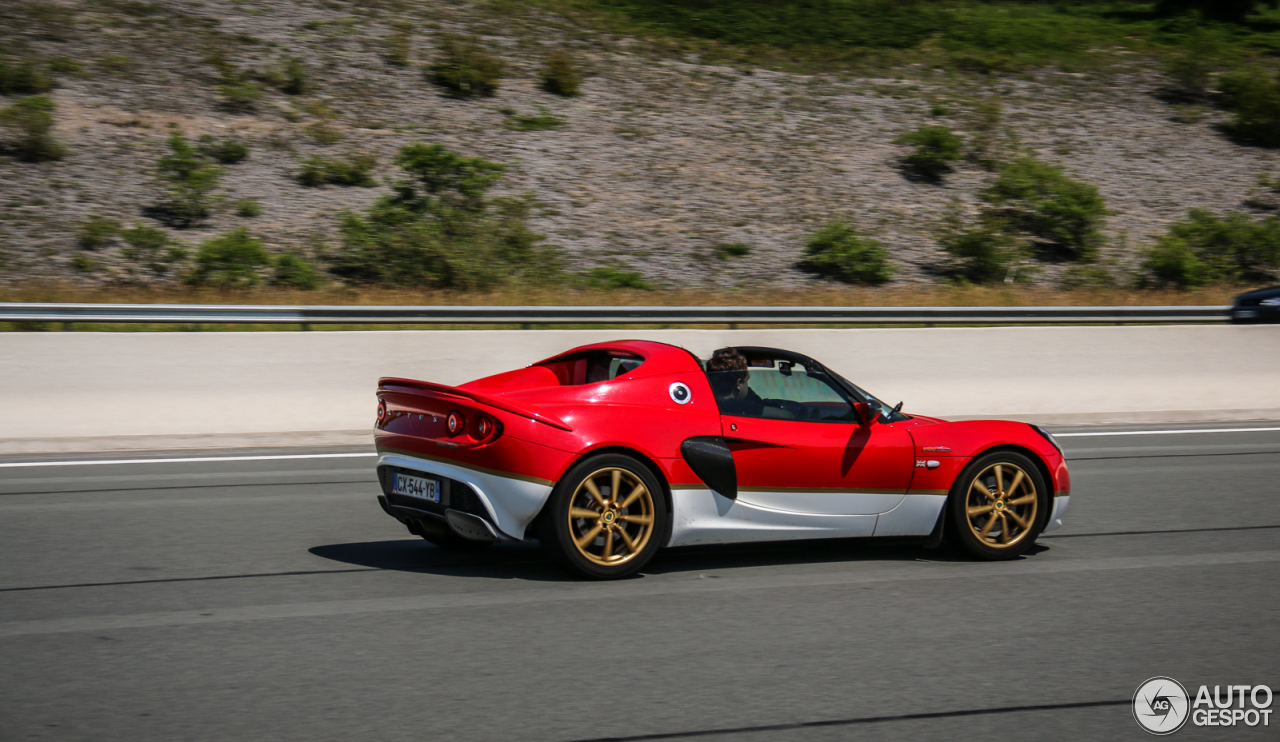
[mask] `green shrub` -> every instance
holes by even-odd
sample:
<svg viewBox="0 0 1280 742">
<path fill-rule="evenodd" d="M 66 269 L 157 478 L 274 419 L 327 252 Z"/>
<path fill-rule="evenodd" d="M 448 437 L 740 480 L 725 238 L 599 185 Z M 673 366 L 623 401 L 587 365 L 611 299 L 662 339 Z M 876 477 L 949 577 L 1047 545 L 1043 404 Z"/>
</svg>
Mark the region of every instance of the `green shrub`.
<svg viewBox="0 0 1280 742">
<path fill-rule="evenodd" d="M 993 169 L 998 165 L 999 143 L 999 135 L 1002 123 L 1003 103 L 997 96 L 976 103 L 970 118 L 970 127 L 973 133 L 968 159 L 988 169 Z"/>
<path fill-rule="evenodd" d="M 129 271 L 133 272 L 134 266 L 144 268 L 159 277 L 170 272 L 174 266 L 186 257 L 186 250 L 182 245 L 175 243 L 163 229 L 146 225 L 141 225 L 121 232 L 121 236 L 128 246 L 120 251 L 122 256 L 131 263 Z"/>
<path fill-rule="evenodd" d="M 49 68 L 53 73 L 66 74 L 77 73 L 83 71 L 83 65 L 77 61 L 64 56 L 53 57 L 49 62 Z"/>
<path fill-rule="evenodd" d="M 1085 262 L 1095 259 L 1101 242 L 1101 231 L 1107 212 L 1106 203 L 1095 186 L 1073 179 L 1066 175 L 1062 167 L 1026 157 L 1000 168 L 998 179 L 980 194 L 982 199 L 998 207 L 1014 227 L 1064 248 L 1074 259 Z"/>
<path fill-rule="evenodd" d="M 438 144 L 430 145 L 417 144 L 403 147 L 395 162 L 412 177 L 395 184 L 395 203 L 418 214 L 447 215 L 454 212 L 469 213 L 482 213 L 489 205 L 485 198 L 488 191 L 505 173 L 506 166 L 481 159 L 463 157 Z"/>
<path fill-rule="evenodd" d="M 50 91 L 53 87 L 52 81 L 40 70 L 28 63 L 12 65 L 0 59 L 0 95 L 38 95 Z"/>
<path fill-rule="evenodd" d="M 306 92 L 308 88 L 307 76 L 300 60 L 292 57 L 286 64 L 284 72 L 284 78 L 280 87 L 281 91 L 288 95 L 300 95 Z"/>
<path fill-rule="evenodd" d="M 307 290 L 313 290 L 319 287 L 323 281 L 320 273 L 311 262 L 300 256 L 286 253 L 281 255 L 276 259 L 273 277 L 271 281 L 272 285 Z"/>
<path fill-rule="evenodd" d="M 346 160 L 331 160 L 316 156 L 309 158 L 304 164 L 298 179 L 302 185 L 313 187 L 328 184 L 347 186 L 373 187 L 378 184 L 371 174 L 377 162 L 372 156 L 362 155 L 352 155 Z"/>
<path fill-rule="evenodd" d="M 897 137 L 895 143 L 915 147 L 914 151 L 903 158 L 902 162 L 905 170 L 923 179 L 935 182 L 952 169 L 950 163 L 959 159 L 962 153 L 963 141 L 948 128 L 940 126 L 925 126 Z"/>
<path fill-rule="evenodd" d="M 1116 278 L 1105 266 L 1096 263 L 1092 264 L 1079 264 L 1070 266 L 1063 274 L 1059 284 L 1064 288 L 1070 289 L 1085 288 L 1114 288 L 1117 284 Z"/>
<path fill-rule="evenodd" d="M 329 125 L 329 121 L 320 121 L 311 124 L 304 128 L 304 133 L 319 144 L 326 145 L 330 145 L 342 140 L 344 137 L 343 133 L 337 129 Z"/>
<path fill-rule="evenodd" d="M 841 51 L 879 47 L 911 49 L 946 30 L 950 17 L 930 3 L 910 2 L 850 2 L 846 0 L 808 0 L 794 3 L 775 0 L 684 0 L 611 0 L 592 4 L 624 15 L 635 30 L 685 35 L 714 41 L 718 44 L 751 47 L 771 46 L 803 53 L 808 50 L 832 55 Z"/>
<path fill-rule="evenodd" d="M 385 58 L 388 63 L 400 67 L 408 67 L 411 61 L 413 24 L 408 22 L 398 22 L 392 26 L 396 29 L 385 41 Z"/>
<path fill-rule="evenodd" d="M 245 288 L 259 285 L 261 281 L 260 271 L 271 265 L 271 257 L 265 249 L 261 240 L 253 238 L 246 228 L 238 228 L 226 234 L 203 242 L 196 254 L 194 270 L 184 278 L 189 285 L 234 288 Z"/>
<path fill-rule="evenodd" d="M 612 290 L 616 289 L 649 291 L 656 287 L 644 280 L 641 273 L 634 271 L 628 271 L 616 266 L 602 266 L 591 269 L 584 274 L 582 283 L 587 288 L 602 290 Z"/>
<path fill-rule="evenodd" d="M 476 39 L 458 35 L 446 35 L 441 40 L 437 58 L 428 68 L 430 80 L 444 88 L 457 98 L 492 96 L 497 90 L 504 68 L 503 61 L 486 52 Z"/>
<path fill-rule="evenodd" d="M 1257 181 L 1258 185 L 1250 191 L 1244 203 L 1251 208 L 1268 211 L 1275 211 L 1280 210 L 1280 174 L 1273 177 L 1264 174 L 1260 174 Z"/>
<path fill-rule="evenodd" d="M 93 215 L 80 225 L 77 231 L 77 243 L 80 248 L 87 250 L 97 250 L 111 243 L 120 233 L 121 225 L 118 220 L 107 218 L 97 215 Z"/>
<path fill-rule="evenodd" d="M 253 199 L 246 198 L 240 199 L 234 202 L 235 211 L 238 216 L 248 218 L 259 217 L 263 211 L 260 203 Z"/>
<path fill-rule="evenodd" d="M 539 107 L 539 113 L 535 115 L 521 115 L 513 109 L 504 109 L 503 112 L 507 117 L 504 123 L 505 128 L 520 131 L 538 131 L 555 129 L 563 126 L 567 123 L 565 119 L 551 114 L 545 107 Z"/>
<path fill-rule="evenodd" d="M 1194 11 L 1209 19 L 1241 23 L 1251 14 L 1265 5 L 1272 7 L 1276 6 L 1275 0 L 1157 0 L 1155 9 L 1158 14 L 1170 15 Z"/>
<path fill-rule="evenodd" d="M 252 73 L 236 69 L 227 59 L 224 53 L 219 50 L 207 56 L 205 61 L 215 67 L 219 74 L 219 79 L 216 88 L 221 97 L 221 105 L 223 109 L 233 113 L 245 113 L 252 112 L 263 93 L 255 81 Z"/>
<path fill-rule="evenodd" d="M 1185 240 L 1174 238 L 1167 235 L 1157 240 L 1155 246 L 1146 251 L 1142 265 L 1143 275 L 1141 281 L 1144 286 L 1189 288 L 1201 286 L 1212 282 L 1206 267 L 1197 254 Z"/>
<path fill-rule="evenodd" d="M 849 223 L 831 223 L 819 230 L 806 244 L 803 259 L 799 265 L 804 269 L 848 283 L 879 284 L 886 282 L 892 277 L 894 270 L 888 260 L 886 251 L 878 241 L 867 237 L 856 231 Z"/>
<path fill-rule="evenodd" d="M 1020 66 L 1016 60 L 1007 54 L 985 50 L 968 51 L 951 54 L 951 63 L 956 69 L 985 75 L 989 75 L 1016 71 Z"/>
<path fill-rule="evenodd" d="M 263 94 L 256 84 L 245 80 L 222 82 L 216 87 L 222 98 L 222 107 L 226 110 L 233 113 L 247 113 L 255 110 L 257 101 L 261 98 Z"/>
<path fill-rule="evenodd" d="M 1251 220 L 1247 215 L 1234 212 L 1219 216 L 1202 208 L 1188 211 L 1187 218 L 1174 224 L 1146 253 L 1142 267 L 1144 284 L 1156 286 L 1194 287 L 1220 282 L 1257 282 L 1273 280 L 1275 269 L 1280 268 L 1280 217 L 1272 217 L 1258 221 Z"/>
<path fill-rule="evenodd" d="M 713 249 L 716 256 L 722 260 L 727 260 L 735 258 L 744 257 L 749 254 L 751 250 L 751 246 L 745 243 L 726 243 L 717 245 Z"/>
<path fill-rule="evenodd" d="M 579 94 L 582 78 L 574 58 L 567 50 L 558 50 L 551 53 L 546 59 L 541 71 L 542 87 L 547 91 L 560 96 L 571 97 Z"/>
<path fill-rule="evenodd" d="M 54 123 L 53 115 L 57 106 L 46 96 L 31 96 L 22 99 L 10 106 L 0 111 L 0 124 L 14 128 L 19 132 L 20 137 L 13 150 L 20 159 L 30 162 L 37 162 L 61 159 L 65 153 L 65 148 L 53 138 L 51 133 Z"/>
<path fill-rule="evenodd" d="M 1185 53 L 1173 57 L 1165 62 L 1164 71 L 1170 82 L 1169 93 L 1178 98 L 1196 100 L 1206 97 L 1214 66 L 1205 54 Z"/>
<path fill-rule="evenodd" d="M 77 271 L 84 272 L 91 272 L 97 268 L 97 262 L 83 254 L 77 254 L 72 259 L 72 265 Z"/>
<path fill-rule="evenodd" d="M 487 198 L 488 192 L 506 168 L 501 164 L 460 156 L 439 145 L 417 145 L 404 146 L 395 160 L 407 176 L 394 184 L 392 194 L 384 197 L 363 214 L 345 213 L 341 225 L 342 247 L 329 257 L 331 271 L 338 276 L 357 283 L 411 286 L 417 288 L 482 289 L 519 277 L 534 281 L 554 275 L 558 269 L 556 253 L 540 244 L 544 238 L 528 229 L 527 220 L 532 204 L 529 198 Z"/>
<path fill-rule="evenodd" d="M 209 135 L 201 136 L 199 150 L 202 155 L 224 164 L 236 164 L 247 158 L 250 150 L 247 144 L 235 139 L 226 139 L 219 142 Z"/>
<path fill-rule="evenodd" d="M 1234 118 L 1225 128 L 1237 138 L 1265 147 L 1280 147 L 1280 78 L 1263 69 L 1251 68 L 1235 71 L 1222 75 L 1217 84 L 1222 91 L 1225 104 L 1234 114 Z"/>
<path fill-rule="evenodd" d="M 104 70 L 112 74 L 124 74 L 130 72 L 134 66 L 134 61 L 130 56 L 121 54 L 110 54 L 102 57 L 97 60 L 97 65 Z"/>
<path fill-rule="evenodd" d="M 943 270 L 946 275 L 963 283 L 984 284 L 1003 282 L 1014 276 L 1014 270 L 1024 253 L 1023 242 L 1008 230 L 1008 225 L 999 219 L 985 214 L 975 224 L 966 224 L 953 216 L 939 241 L 949 258 Z"/>
<path fill-rule="evenodd" d="M 206 161 L 182 134 L 174 133 L 169 140 L 171 154 L 161 157 L 157 166 L 159 177 L 167 184 L 168 192 L 167 197 L 160 205 L 164 218 L 174 226 L 183 227 L 191 226 L 204 220 L 209 214 L 208 196 L 217 186 L 222 173 L 221 169 Z"/>
</svg>

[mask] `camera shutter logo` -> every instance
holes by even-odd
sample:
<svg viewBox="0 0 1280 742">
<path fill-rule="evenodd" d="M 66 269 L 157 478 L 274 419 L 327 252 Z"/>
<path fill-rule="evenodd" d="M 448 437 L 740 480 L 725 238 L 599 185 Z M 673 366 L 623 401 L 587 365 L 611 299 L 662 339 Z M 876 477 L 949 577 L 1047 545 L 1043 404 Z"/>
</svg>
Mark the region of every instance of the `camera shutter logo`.
<svg viewBox="0 0 1280 742">
<path fill-rule="evenodd" d="M 1168 677 L 1158 676 L 1147 680 L 1139 686 L 1132 699 L 1132 712 L 1137 723 L 1146 731 L 1155 735 L 1165 735 L 1174 733 L 1185 724 L 1190 714 L 1190 700 L 1186 690 L 1178 681 Z"/>
</svg>

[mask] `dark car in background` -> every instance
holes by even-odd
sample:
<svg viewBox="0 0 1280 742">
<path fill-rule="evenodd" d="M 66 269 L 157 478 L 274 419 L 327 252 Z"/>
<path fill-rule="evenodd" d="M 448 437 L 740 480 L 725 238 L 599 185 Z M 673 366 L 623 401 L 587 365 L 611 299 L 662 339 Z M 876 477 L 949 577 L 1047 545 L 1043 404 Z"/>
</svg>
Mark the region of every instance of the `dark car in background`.
<svg viewBox="0 0 1280 742">
<path fill-rule="evenodd" d="M 1254 290 L 1237 296 L 1231 309 L 1231 321 L 1238 324 L 1247 323 L 1280 323 L 1280 285 L 1268 288 Z"/>
</svg>

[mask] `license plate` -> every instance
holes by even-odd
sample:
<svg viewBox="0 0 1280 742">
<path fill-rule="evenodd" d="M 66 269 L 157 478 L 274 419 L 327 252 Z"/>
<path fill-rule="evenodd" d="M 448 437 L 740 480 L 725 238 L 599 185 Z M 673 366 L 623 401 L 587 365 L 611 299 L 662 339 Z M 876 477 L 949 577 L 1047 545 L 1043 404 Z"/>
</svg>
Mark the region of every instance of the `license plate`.
<svg viewBox="0 0 1280 742">
<path fill-rule="evenodd" d="M 392 493 L 436 503 L 441 502 L 441 481 L 398 473 L 393 473 Z"/>
<path fill-rule="evenodd" d="M 1255 318 L 1258 316 L 1258 312 L 1255 310 L 1237 310 L 1234 315 L 1239 318 Z"/>
</svg>

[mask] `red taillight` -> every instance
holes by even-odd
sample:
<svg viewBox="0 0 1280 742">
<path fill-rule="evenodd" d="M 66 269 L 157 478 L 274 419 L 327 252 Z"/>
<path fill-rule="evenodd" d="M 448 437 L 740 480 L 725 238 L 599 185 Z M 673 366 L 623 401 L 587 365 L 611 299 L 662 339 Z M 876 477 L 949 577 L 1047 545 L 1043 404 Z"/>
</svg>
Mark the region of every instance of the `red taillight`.
<svg viewBox="0 0 1280 742">
<path fill-rule="evenodd" d="M 475 426 L 476 434 L 476 438 L 479 440 L 487 439 L 493 431 L 494 427 L 493 423 L 488 417 L 481 415 L 478 419 Z"/>
<path fill-rule="evenodd" d="M 465 430 L 466 424 L 465 419 L 461 413 L 457 411 L 452 411 L 449 415 L 447 421 L 447 427 L 448 431 L 451 436 L 456 436 L 460 434 Z"/>
<path fill-rule="evenodd" d="M 381 423 L 386 420 L 387 414 L 387 410 L 385 401 L 380 400 L 378 405 L 377 412 L 377 421 Z"/>
</svg>

